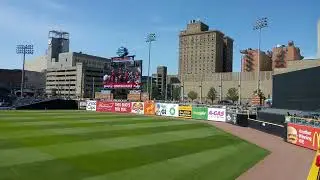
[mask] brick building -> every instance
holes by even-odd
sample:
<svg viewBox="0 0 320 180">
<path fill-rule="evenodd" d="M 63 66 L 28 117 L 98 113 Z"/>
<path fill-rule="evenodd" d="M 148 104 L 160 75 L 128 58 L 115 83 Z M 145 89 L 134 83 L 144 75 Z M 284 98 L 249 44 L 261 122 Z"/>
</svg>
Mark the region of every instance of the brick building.
<svg viewBox="0 0 320 180">
<path fill-rule="evenodd" d="M 300 53 L 300 49 L 299 48 L 295 46 L 293 41 L 289 41 L 287 46 L 283 45 L 277 45 L 277 47 L 273 48 L 272 51 L 272 69 L 277 68 L 286 68 L 287 66 L 287 62 L 289 61 L 302 60 L 303 58 Z"/>
<path fill-rule="evenodd" d="M 250 48 L 249 49 L 243 50 L 240 51 L 243 56 L 242 57 L 242 64 L 241 71 L 244 72 L 252 72 L 257 71 L 259 65 L 258 64 L 258 50 L 254 50 Z M 260 51 L 260 71 L 271 71 L 272 69 L 272 61 L 271 56 L 272 58 L 272 53 L 268 51 L 267 53 Z"/>
<path fill-rule="evenodd" d="M 217 30 L 209 30 L 209 26 L 200 21 L 192 20 L 187 26 L 186 30 L 181 31 L 179 37 L 179 75 L 182 81 L 187 74 L 201 75 L 208 74 L 212 74 L 216 72 L 232 72 L 233 56 L 233 39 L 224 35 L 223 33 Z"/>
</svg>

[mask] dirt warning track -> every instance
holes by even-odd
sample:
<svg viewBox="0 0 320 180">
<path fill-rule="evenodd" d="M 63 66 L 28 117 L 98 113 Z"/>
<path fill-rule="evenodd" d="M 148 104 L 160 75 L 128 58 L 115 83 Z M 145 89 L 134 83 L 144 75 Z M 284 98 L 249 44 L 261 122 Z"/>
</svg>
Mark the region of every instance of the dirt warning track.
<svg viewBox="0 0 320 180">
<path fill-rule="evenodd" d="M 311 164 L 316 151 L 314 151 L 300 147 L 284 142 L 282 138 L 275 136 L 256 130 L 249 128 L 237 126 L 225 123 L 213 122 L 208 122 L 230 133 L 257 145 L 266 149 L 272 153 L 257 164 L 239 177 L 238 176 L 238 180 L 272 180 L 303 180 L 307 179 L 308 173 Z"/>
</svg>

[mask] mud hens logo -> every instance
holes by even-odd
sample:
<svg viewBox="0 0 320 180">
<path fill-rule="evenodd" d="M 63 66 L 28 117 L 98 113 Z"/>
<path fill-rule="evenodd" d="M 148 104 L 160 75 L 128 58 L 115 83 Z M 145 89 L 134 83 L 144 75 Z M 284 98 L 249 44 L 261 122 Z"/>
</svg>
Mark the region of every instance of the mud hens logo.
<svg viewBox="0 0 320 180">
<path fill-rule="evenodd" d="M 143 112 L 143 104 L 141 103 L 134 103 L 132 109 L 137 112 Z"/>
</svg>

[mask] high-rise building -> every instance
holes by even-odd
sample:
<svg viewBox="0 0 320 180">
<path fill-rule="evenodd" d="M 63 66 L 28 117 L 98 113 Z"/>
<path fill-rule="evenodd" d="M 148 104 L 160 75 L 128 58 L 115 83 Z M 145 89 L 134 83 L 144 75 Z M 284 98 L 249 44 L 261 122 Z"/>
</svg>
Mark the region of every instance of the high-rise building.
<svg viewBox="0 0 320 180">
<path fill-rule="evenodd" d="M 190 74 L 201 75 L 208 74 L 212 74 L 216 72 L 232 72 L 233 45 L 233 41 L 230 37 L 226 37 L 223 33 L 217 30 L 209 30 L 209 26 L 200 21 L 196 20 L 191 20 L 187 26 L 186 30 L 181 31 L 179 35 L 179 76 L 183 82 L 183 76 Z"/>
<path fill-rule="evenodd" d="M 250 72 L 257 71 L 259 65 L 258 64 L 258 50 L 254 50 L 250 48 L 248 49 L 239 51 L 242 55 L 242 64 L 241 71 L 244 72 Z M 266 53 L 262 51 L 260 51 L 260 71 L 271 71 L 272 69 L 272 58 L 271 60 L 272 55 L 269 51 Z"/>
<path fill-rule="evenodd" d="M 159 94 L 159 96 L 160 94 L 163 99 L 165 96 L 165 94 L 167 90 L 166 87 L 167 89 L 167 67 L 165 66 L 158 66 L 157 68 L 157 72 L 156 85 L 158 89 Z"/>
<path fill-rule="evenodd" d="M 320 58 L 320 18 L 318 21 L 317 30 L 318 41 L 317 42 L 318 46 L 317 55 L 318 53 L 318 58 Z"/>
<path fill-rule="evenodd" d="M 277 45 L 277 47 L 273 48 L 272 51 L 272 61 L 273 69 L 276 68 L 286 68 L 287 66 L 287 62 L 289 61 L 302 60 L 304 57 L 300 55 L 300 50 L 299 48 L 295 46 L 293 41 L 289 41 L 287 46 L 283 45 Z"/>
<path fill-rule="evenodd" d="M 48 38 L 48 47 L 47 58 L 48 64 L 56 62 L 60 61 L 59 60 L 59 54 L 69 52 L 69 34 L 68 32 L 56 31 L 49 31 Z"/>
<path fill-rule="evenodd" d="M 224 40 L 223 57 L 223 72 L 232 72 L 233 62 L 233 39 L 229 38 L 231 37 L 226 36 L 225 38 L 224 36 Z"/>
</svg>

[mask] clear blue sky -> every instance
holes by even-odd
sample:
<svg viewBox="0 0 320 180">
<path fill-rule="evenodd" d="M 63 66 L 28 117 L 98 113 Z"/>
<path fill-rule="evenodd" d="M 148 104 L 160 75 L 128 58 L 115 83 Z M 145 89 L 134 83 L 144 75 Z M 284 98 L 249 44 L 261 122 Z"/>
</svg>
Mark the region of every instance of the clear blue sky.
<svg viewBox="0 0 320 180">
<path fill-rule="evenodd" d="M 149 32 L 157 33 L 157 42 L 154 43 L 152 51 L 152 70 L 155 71 L 157 65 L 167 65 L 169 73 L 177 73 L 178 67 L 178 32 L 185 28 L 188 21 L 192 19 L 200 19 L 209 25 L 211 29 L 218 29 L 234 39 L 234 72 L 239 70 L 240 49 L 257 47 L 257 40 L 258 34 L 252 30 L 253 22 L 259 17 L 268 17 L 270 21 L 269 29 L 263 30 L 262 49 L 267 50 L 278 44 L 285 44 L 292 39 L 301 50 L 304 57 L 314 57 L 316 53 L 316 23 L 320 15 L 320 0 L 292 0 L 288 1 L 270 0 L 263 1 L 259 0 L 202 0 L 198 1 L 190 0 L 148 0 L 120 0 L 78 0 L 74 1 L 56 0 L 0 0 L 0 68 L 21 68 L 21 56 L 15 55 L 15 45 L 23 43 L 33 43 L 35 48 L 35 56 L 43 55 L 47 47 L 47 34 L 50 29 L 69 31 L 71 35 L 71 42 L 70 46 L 72 51 L 81 51 L 90 54 L 107 57 L 115 56 L 117 48 L 121 46 L 127 47 L 131 53 L 144 60 L 144 72 L 146 72 L 148 53 L 148 49 L 144 39 Z"/>
</svg>

